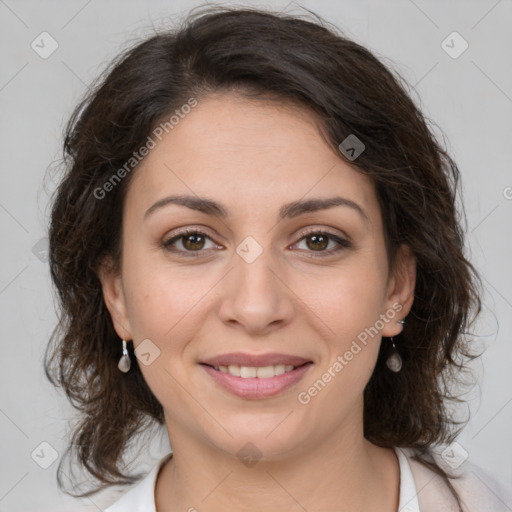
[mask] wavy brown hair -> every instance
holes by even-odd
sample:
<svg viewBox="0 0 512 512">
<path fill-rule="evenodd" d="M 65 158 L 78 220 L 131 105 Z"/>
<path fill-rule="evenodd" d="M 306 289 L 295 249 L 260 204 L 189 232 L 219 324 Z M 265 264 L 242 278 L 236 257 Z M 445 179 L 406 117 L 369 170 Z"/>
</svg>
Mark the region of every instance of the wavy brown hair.
<svg viewBox="0 0 512 512">
<path fill-rule="evenodd" d="M 401 373 L 390 372 L 384 363 L 389 355 L 389 343 L 381 343 L 377 364 L 364 392 L 364 436 L 378 446 L 411 448 L 416 458 L 444 477 L 459 501 L 447 474 L 433 458 L 432 446 L 454 441 L 462 426 L 448 411 L 449 402 L 461 400 L 451 392 L 453 383 L 472 357 L 468 330 L 481 309 L 479 276 L 464 254 L 464 209 L 458 202 L 459 169 L 438 140 L 424 115 L 410 97 L 406 81 L 369 51 L 347 37 L 322 19 L 261 10 L 212 7 L 193 12 L 177 29 L 159 32 L 126 50 L 115 59 L 75 109 L 65 129 L 63 176 L 53 200 L 49 233 L 51 274 L 60 302 L 60 319 L 45 353 L 45 374 L 55 386 L 61 386 L 81 415 L 66 454 L 75 449 L 79 464 L 104 485 L 74 496 L 88 496 L 112 484 L 131 484 L 141 477 L 124 474 L 120 465 L 128 444 L 151 425 L 164 425 L 163 408 L 149 389 L 136 363 L 126 375 L 117 370 L 121 345 L 104 302 L 98 272 L 106 256 L 119 263 L 123 200 L 136 168 L 100 199 L 98 191 L 145 143 L 152 130 L 191 97 L 200 100 L 217 91 L 231 91 L 252 98 L 271 97 L 296 104 L 318 116 L 323 136 L 342 159 L 346 159 L 337 147 L 349 134 L 355 134 L 367 148 L 351 165 L 375 183 L 384 223 L 385 238 L 391 270 L 399 244 L 408 244 L 417 259 L 415 299 L 402 333 L 394 339 L 404 362 Z M 58 485 L 62 488 L 62 459 L 58 471 Z M 128 353 L 135 360 L 131 342 Z"/>
</svg>

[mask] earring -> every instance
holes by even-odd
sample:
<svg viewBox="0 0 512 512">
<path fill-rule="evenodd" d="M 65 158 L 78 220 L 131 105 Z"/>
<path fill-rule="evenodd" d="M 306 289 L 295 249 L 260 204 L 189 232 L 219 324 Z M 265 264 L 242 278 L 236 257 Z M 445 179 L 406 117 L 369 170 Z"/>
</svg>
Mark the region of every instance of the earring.
<svg viewBox="0 0 512 512">
<path fill-rule="evenodd" d="M 391 338 L 392 348 L 393 352 L 392 353 L 389 357 L 386 362 L 387 367 L 392 371 L 396 373 L 400 371 L 402 367 L 402 359 L 400 355 L 397 350 L 392 337 Z"/>
<path fill-rule="evenodd" d="M 131 364 L 131 360 L 126 347 L 126 342 L 123 338 L 122 342 L 123 346 L 122 351 L 122 355 L 120 359 L 118 364 L 118 368 L 121 372 L 126 373 L 130 370 Z"/>
</svg>

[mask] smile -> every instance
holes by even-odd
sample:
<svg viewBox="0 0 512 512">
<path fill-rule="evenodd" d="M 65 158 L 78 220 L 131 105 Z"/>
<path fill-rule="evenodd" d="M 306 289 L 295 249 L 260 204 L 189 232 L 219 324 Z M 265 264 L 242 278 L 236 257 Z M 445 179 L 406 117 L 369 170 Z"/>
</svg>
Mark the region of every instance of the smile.
<svg viewBox="0 0 512 512">
<path fill-rule="evenodd" d="M 229 393 L 245 399 L 261 399 L 275 396 L 282 393 L 298 383 L 313 364 L 313 362 L 295 358 L 294 362 L 300 364 L 266 364 L 262 366 L 252 366 L 240 364 L 209 364 L 204 362 L 199 364 L 212 379 L 221 388 Z"/>
<path fill-rule="evenodd" d="M 284 374 L 297 368 L 292 365 L 275 365 L 259 367 L 255 367 L 235 365 L 230 365 L 228 366 L 223 366 L 213 367 L 217 370 L 223 373 L 227 373 L 234 376 L 244 378 L 254 378 L 265 379 Z"/>
</svg>

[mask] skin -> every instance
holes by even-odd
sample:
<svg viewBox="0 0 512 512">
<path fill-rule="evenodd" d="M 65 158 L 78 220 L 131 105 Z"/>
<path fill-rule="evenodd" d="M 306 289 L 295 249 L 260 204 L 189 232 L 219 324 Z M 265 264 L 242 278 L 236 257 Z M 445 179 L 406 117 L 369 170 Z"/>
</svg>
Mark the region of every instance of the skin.
<svg viewBox="0 0 512 512">
<path fill-rule="evenodd" d="M 202 98 L 196 107 L 162 139 L 139 166 L 128 189 L 124 205 L 121 271 L 116 275 L 107 259 L 100 274 L 106 303 L 119 336 L 137 345 L 148 338 L 161 352 L 148 367 L 137 360 L 146 381 L 164 409 L 166 426 L 174 455 L 158 474 L 155 495 L 158 512 L 195 509 L 202 511 L 239 510 L 335 511 L 397 512 L 400 468 L 394 451 L 375 446 L 363 437 L 363 392 L 376 364 L 381 336 L 395 336 L 403 329 L 396 321 L 406 317 L 413 303 L 416 261 L 406 245 L 400 248 L 395 269 L 389 273 L 381 213 L 373 183 L 341 159 L 321 137 L 314 116 L 305 110 L 268 101 L 243 99 L 231 93 Z M 265 353 L 276 352 L 303 356 L 314 363 L 300 382 L 277 396 L 254 400 L 237 397 L 220 388 L 198 363 L 203 359 L 229 352 Z M 399 303 L 402 308 L 306 406 L 298 402 L 298 392 L 305 391 L 349 348 L 358 335 Z M 278 221 L 279 207 L 299 199 L 326 198 L 336 194 L 352 200 L 364 210 L 367 220 L 347 206 L 339 206 Z M 144 215 L 153 204 L 172 193 L 207 197 L 225 205 L 232 215 L 225 219 L 171 204 Z M 175 241 L 173 247 L 182 253 L 205 249 L 204 255 L 188 257 L 171 252 L 162 245 L 184 227 L 200 228 L 207 236 L 203 242 L 185 237 Z M 352 246 L 326 256 L 330 249 L 340 247 L 333 239 L 319 249 L 303 231 L 316 228 L 348 240 Z M 250 235 L 264 251 L 250 264 L 236 253 L 237 246 Z M 246 467 L 235 454 L 249 441 L 263 454 L 253 467 Z"/>
</svg>

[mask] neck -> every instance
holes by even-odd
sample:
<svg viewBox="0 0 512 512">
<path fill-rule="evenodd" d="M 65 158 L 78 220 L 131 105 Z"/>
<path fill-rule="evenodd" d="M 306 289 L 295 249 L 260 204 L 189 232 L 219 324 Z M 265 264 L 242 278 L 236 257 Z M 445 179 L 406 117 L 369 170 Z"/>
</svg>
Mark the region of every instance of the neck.
<svg viewBox="0 0 512 512">
<path fill-rule="evenodd" d="M 173 458 L 162 468 L 157 481 L 155 495 L 157 512 L 170 512 L 176 510 L 214 512 L 230 509 L 246 512 L 254 512 L 264 510 L 287 510 L 291 511 L 334 510 L 345 512 L 356 510 L 394 512 L 398 509 L 399 487 L 399 462 L 393 450 L 378 447 L 350 431 L 339 432 L 338 439 L 329 438 L 328 442 L 304 448 L 294 454 L 278 460 L 260 460 L 252 464 L 244 464 L 235 455 L 229 454 L 189 436 L 186 432 L 173 429 Z"/>
</svg>

